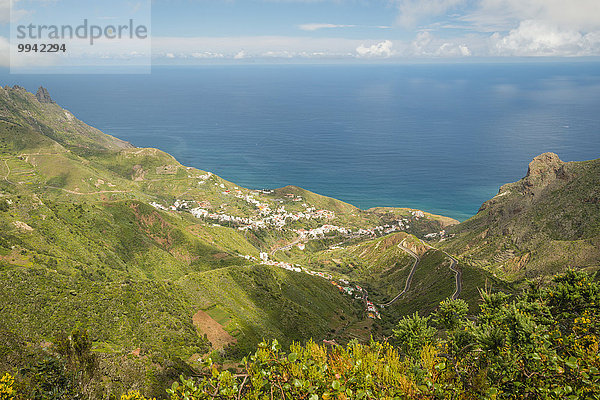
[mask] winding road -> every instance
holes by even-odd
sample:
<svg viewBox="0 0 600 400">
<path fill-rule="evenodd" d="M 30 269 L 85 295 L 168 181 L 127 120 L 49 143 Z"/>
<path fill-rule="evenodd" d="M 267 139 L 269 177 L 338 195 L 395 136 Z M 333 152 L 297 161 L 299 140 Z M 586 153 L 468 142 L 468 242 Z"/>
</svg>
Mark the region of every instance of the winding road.
<svg viewBox="0 0 600 400">
<path fill-rule="evenodd" d="M 80 192 L 67 189 L 54 186 L 52 186 L 46 185 L 45 188 L 55 189 L 57 190 L 61 190 L 68 193 L 76 195 L 93 195 L 97 194 L 116 193 L 129 193 L 128 191 L 114 190 L 104 190 L 92 192 Z"/>
<path fill-rule="evenodd" d="M 4 159 L 4 162 L 7 169 L 7 172 L 5 176 L 4 175 L 4 180 L 10 183 L 13 183 L 8 178 L 11 172 L 11 170 L 6 159 Z"/>
<path fill-rule="evenodd" d="M 407 279 L 403 291 L 387 303 L 379 304 L 379 306 L 383 308 L 388 307 L 398 300 L 401 297 L 409 290 L 412 279 L 417 266 L 420 261 L 418 255 L 411 250 L 403 246 L 404 240 L 397 246 L 415 259 L 414 263 Z M 462 290 L 462 271 L 457 268 L 458 261 L 446 252 L 442 251 L 451 261 L 450 270 L 454 271 L 456 289 L 451 297 L 453 300 L 457 300 Z M 434 250 L 435 248 L 426 243 L 421 240 L 424 245 Z"/>
<path fill-rule="evenodd" d="M 451 264 L 449 268 L 455 273 L 456 286 L 456 290 L 451 297 L 454 301 L 458 298 L 462 290 L 462 271 L 456 267 L 458 262 L 455 258 L 446 252 L 442 250 L 441 251 L 451 260 Z M 430 245 L 426 243 L 421 239 L 419 239 L 422 244 L 432 249 L 439 250 Z"/>
<path fill-rule="evenodd" d="M 405 294 L 410 288 L 415 271 L 420 261 L 420 257 L 413 251 L 403 245 L 405 238 L 396 246 L 414 258 L 414 262 L 407 278 L 404 289 L 389 302 L 378 304 L 379 307 L 383 308 L 391 306 L 393 304 Z M 462 271 L 457 268 L 458 261 L 451 255 L 444 251 L 440 250 L 450 259 L 451 263 L 449 269 L 455 273 L 455 282 L 456 290 L 452 295 L 450 299 L 457 300 L 462 290 Z M 276 248 L 270 252 L 272 256 L 278 251 L 291 249 L 295 245 L 302 241 L 297 239 L 296 241 L 281 247 Z M 431 249 L 439 250 L 430 245 L 419 239 L 423 244 Z M 368 292 L 364 289 L 363 298 L 366 302 L 368 298 Z"/>
<path fill-rule="evenodd" d="M 399 248 L 407 253 L 415 259 L 414 263 L 408 276 L 403 291 L 401 292 L 395 297 L 387 303 L 379 304 L 380 307 L 384 308 L 390 306 L 409 290 L 415 270 L 420 261 L 418 255 L 411 250 L 403 246 L 405 239 L 400 243 L 398 244 L 398 248 Z"/>
<path fill-rule="evenodd" d="M 454 294 L 450 297 L 454 300 L 456 300 L 459 296 L 462 290 L 462 272 L 460 269 L 456 268 L 458 262 L 455 258 L 448 254 L 449 253 L 444 252 L 445 255 L 451 259 L 451 264 L 449 268 L 455 273 L 456 285 L 456 290 Z"/>
</svg>

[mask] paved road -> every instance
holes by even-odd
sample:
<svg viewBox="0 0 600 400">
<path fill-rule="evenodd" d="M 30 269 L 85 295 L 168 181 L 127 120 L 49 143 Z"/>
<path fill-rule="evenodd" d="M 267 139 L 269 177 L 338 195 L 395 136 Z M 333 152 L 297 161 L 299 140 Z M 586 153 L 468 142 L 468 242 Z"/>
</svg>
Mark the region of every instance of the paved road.
<svg viewBox="0 0 600 400">
<path fill-rule="evenodd" d="M 450 269 L 455 273 L 455 280 L 456 290 L 451 298 L 455 300 L 458 298 L 462 290 L 462 271 L 456 267 L 458 262 L 455 258 L 446 252 L 442 251 L 451 261 Z M 422 240 L 420 240 L 424 245 L 430 248 L 435 249 L 434 247 L 426 243 Z"/>
<path fill-rule="evenodd" d="M 457 263 L 458 263 L 456 259 L 447 253 L 445 252 L 443 253 L 451 259 L 451 264 L 449 268 L 455 273 L 456 285 L 456 290 L 454 294 L 452 295 L 452 299 L 455 300 L 458 298 L 462 290 L 462 272 L 460 269 L 456 268 Z"/>
<path fill-rule="evenodd" d="M 397 246 L 402 250 L 409 254 L 409 255 L 415 259 L 415 261 L 409 274 L 406 281 L 405 286 L 402 292 L 398 294 L 398 295 L 388 302 L 383 304 L 378 305 L 383 308 L 391 305 L 399 299 L 403 295 L 409 290 L 412 279 L 417 266 L 420 261 L 418 255 L 411 250 L 403 246 L 404 240 Z"/>
<path fill-rule="evenodd" d="M 397 246 L 401 249 L 406 252 L 413 257 L 415 261 L 407 279 L 404 290 L 395 297 L 390 301 L 383 304 L 378 305 L 383 308 L 390 306 L 409 290 L 412 279 L 417 266 L 420 261 L 420 259 L 414 252 L 407 248 L 403 246 L 404 240 Z M 454 293 L 451 297 L 454 301 L 458 298 L 462 290 L 462 274 L 461 270 L 456 267 L 458 262 L 454 257 L 445 252 L 443 252 L 451 261 L 450 269 L 455 273 L 455 281 L 456 289 Z M 433 247 L 423 242 L 422 243 L 431 248 Z"/>
</svg>

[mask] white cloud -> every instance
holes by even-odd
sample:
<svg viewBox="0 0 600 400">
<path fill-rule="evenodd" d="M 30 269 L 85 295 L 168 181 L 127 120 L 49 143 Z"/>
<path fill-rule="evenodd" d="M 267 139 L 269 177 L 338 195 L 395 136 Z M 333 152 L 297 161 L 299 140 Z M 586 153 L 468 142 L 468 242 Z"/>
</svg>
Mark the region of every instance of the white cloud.
<svg viewBox="0 0 600 400">
<path fill-rule="evenodd" d="M 287 51 L 268 51 L 263 53 L 259 56 L 266 58 L 285 58 L 289 59 L 291 58 L 298 57 L 299 55 L 295 53 Z"/>
<path fill-rule="evenodd" d="M 412 53 L 415 55 L 428 55 L 428 48 L 430 44 L 433 40 L 433 35 L 428 31 L 423 31 L 418 33 L 415 39 L 411 44 Z"/>
<path fill-rule="evenodd" d="M 445 57 L 466 57 L 471 56 L 471 52 L 467 45 L 446 42 L 439 47 L 435 53 L 436 56 Z"/>
<path fill-rule="evenodd" d="M 175 55 L 172 53 L 166 53 L 165 56 L 166 58 L 173 59 L 175 58 Z"/>
<path fill-rule="evenodd" d="M 301 30 L 310 31 L 316 31 L 322 29 L 344 28 L 347 28 L 356 27 L 356 25 L 341 25 L 337 24 L 319 23 L 309 23 L 305 24 L 302 24 L 298 26 Z"/>
<path fill-rule="evenodd" d="M 472 56 L 471 51 L 468 46 L 467 46 L 463 44 L 462 45 L 458 45 L 458 46 L 460 53 L 461 56 Z"/>
<path fill-rule="evenodd" d="M 248 37 L 193 37 L 189 38 L 175 37 L 153 37 L 153 51 L 157 56 L 172 52 L 179 59 L 217 59 L 230 60 L 253 59 L 337 59 L 351 60 L 356 58 L 373 60 L 384 59 L 398 60 L 408 57 L 462 57 L 489 53 L 481 50 L 484 45 L 488 47 L 492 45 L 480 39 L 463 37 L 452 40 L 434 36 L 430 31 L 421 31 L 413 41 L 389 40 L 371 41 L 337 38 L 290 37 L 282 36 Z"/>
<path fill-rule="evenodd" d="M 205 52 L 194 52 L 190 54 L 192 58 L 201 59 L 211 59 L 222 58 L 225 56 L 221 53 Z"/>
<path fill-rule="evenodd" d="M 429 31 L 421 31 L 406 49 L 405 54 L 406 56 L 419 57 L 468 57 L 472 55 L 472 51 L 468 45 L 460 41 L 465 38 L 461 38 L 454 41 L 449 41 L 447 39 L 436 37 Z"/>
<path fill-rule="evenodd" d="M 207 56 L 198 58 L 212 58 L 239 59 L 243 56 L 247 58 L 274 57 L 280 56 L 284 58 L 297 57 L 307 58 L 313 56 L 321 58 L 328 57 L 336 58 L 354 56 L 356 48 L 361 44 L 360 40 L 340 38 L 325 38 L 278 36 L 213 37 L 152 37 L 153 54 L 163 54 L 170 52 L 177 54 L 179 59 L 195 54 L 203 54 Z"/>
<path fill-rule="evenodd" d="M 384 41 L 367 47 L 362 44 L 356 48 L 357 54 L 361 57 L 390 57 L 394 54 L 392 48 L 394 43 L 389 40 Z"/>
<path fill-rule="evenodd" d="M 597 0 L 516 0 L 481 0 L 476 12 L 471 17 L 476 23 L 480 18 L 484 21 L 492 16 L 496 16 L 498 20 L 502 18 L 507 24 L 511 22 L 515 25 L 526 20 L 536 20 L 551 24 L 563 29 L 571 29 L 581 31 L 590 31 L 600 29 L 600 5 Z"/>
<path fill-rule="evenodd" d="M 571 29 L 560 28 L 553 24 L 548 23 L 535 20 L 527 20 L 520 23 L 518 28 L 511 30 L 507 35 L 503 36 L 497 34 L 494 36 L 495 46 L 492 50 L 497 52 L 498 55 L 517 56 L 583 56 L 596 55 L 600 54 L 600 32 L 594 32 L 583 34 L 581 32 Z"/>
<path fill-rule="evenodd" d="M 410 28 L 424 22 L 428 23 L 425 27 L 447 38 L 441 42 L 430 35 L 420 32 L 409 47 L 413 55 L 440 56 L 534 56 L 600 56 L 600 0 L 429 0 L 394 0 L 399 10 L 398 23 L 405 28 Z M 461 37 L 448 36 L 446 29 L 464 30 L 465 34 Z"/>
</svg>

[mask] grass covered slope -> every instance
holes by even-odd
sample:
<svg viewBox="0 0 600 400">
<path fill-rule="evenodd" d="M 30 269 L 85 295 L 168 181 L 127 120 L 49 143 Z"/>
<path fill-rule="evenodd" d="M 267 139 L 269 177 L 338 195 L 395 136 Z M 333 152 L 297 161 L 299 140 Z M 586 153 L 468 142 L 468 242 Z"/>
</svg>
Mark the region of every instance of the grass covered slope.
<svg viewBox="0 0 600 400">
<path fill-rule="evenodd" d="M 89 280 L 84 277 L 67 276 L 39 266 L 29 268 L 0 266 L 0 292 L 2 308 L 2 329 L 23 335 L 39 343 L 43 341 L 53 342 L 59 332 L 68 331 L 75 326 L 82 326 L 88 329 L 98 350 L 114 352 L 139 348 L 179 357 L 186 358 L 195 353 L 204 354 L 208 349 L 207 342 L 196 332 L 191 316 L 192 309 L 176 285 L 170 282 L 127 280 L 113 282 Z"/>
<path fill-rule="evenodd" d="M 258 214 L 256 208 L 243 197 L 253 193 L 204 171 L 182 166 L 172 156 L 155 149 L 139 149 L 85 125 L 46 97 L 38 98 L 20 87 L 0 89 L 0 301 L 3 329 L 20 334 L 35 342 L 52 341 L 56 333 L 80 325 L 88 328 L 99 350 L 118 351 L 139 348 L 185 359 L 208 350 L 208 342 L 193 324 L 193 316 L 200 310 L 209 309 L 221 325 L 233 333 L 240 349 L 248 349 L 266 336 L 284 341 L 327 338 L 341 323 L 340 315 L 349 320 L 357 320 L 356 306 L 324 279 L 255 264 L 259 254 L 278 235 L 270 230 L 263 232 L 239 231 L 237 224 L 196 218 L 189 211 L 188 203 L 225 215 L 248 217 Z M 265 195 L 261 201 L 275 209 L 276 203 Z"/>
<path fill-rule="evenodd" d="M 359 283 L 368 291 L 369 299 L 376 304 L 385 304 L 400 294 L 405 288 L 407 279 L 415 263 L 414 257 L 410 255 L 408 250 L 419 258 L 408 290 L 391 305 L 382 310 L 383 325 L 389 327 L 400 318 L 416 311 L 426 315 L 435 310 L 440 302 L 452 296 L 457 290 L 455 272 L 450 269 L 452 259 L 442 251 L 431 247 L 413 235 L 402 232 L 398 232 L 374 239 L 332 246 L 326 250 L 310 251 L 308 245 L 305 251 L 301 251 L 296 248 L 282 253 L 281 257 L 307 266 L 314 270 L 330 272 L 336 277 Z M 476 312 L 479 290 L 488 289 L 511 291 L 510 287 L 488 272 L 480 268 L 459 263 L 457 267 L 461 274 L 461 290 L 459 297 L 467 302 L 472 313 Z"/>
<path fill-rule="evenodd" d="M 443 248 L 460 257 L 462 261 L 471 265 L 486 266 L 499 275 L 514 280 L 526 277 L 547 276 L 562 270 L 565 266 L 588 267 L 594 270 L 600 266 L 600 167 L 600 159 L 581 162 L 562 162 L 554 153 L 546 153 L 537 157 L 531 162 L 526 176 L 519 181 L 502 186 L 497 196 L 485 203 L 474 217 L 450 229 L 456 236 L 443 242 Z"/>
<path fill-rule="evenodd" d="M 189 274 L 177 283 L 186 294 L 188 301 L 197 309 L 205 310 L 225 321 L 225 329 L 237 339 L 240 352 L 250 351 L 255 344 L 268 336 L 278 338 L 282 344 L 288 345 L 295 341 L 304 342 L 312 337 L 316 340 L 335 338 L 334 332 L 342 325 L 357 320 L 360 315 L 360 305 L 352 302 L 351 298 L 343 295 L 326 280 L 302 273 L 287 271 L 271 266 L 258 265 L 250 267 L 230 267 L 208 272 Z"/>
</svg>

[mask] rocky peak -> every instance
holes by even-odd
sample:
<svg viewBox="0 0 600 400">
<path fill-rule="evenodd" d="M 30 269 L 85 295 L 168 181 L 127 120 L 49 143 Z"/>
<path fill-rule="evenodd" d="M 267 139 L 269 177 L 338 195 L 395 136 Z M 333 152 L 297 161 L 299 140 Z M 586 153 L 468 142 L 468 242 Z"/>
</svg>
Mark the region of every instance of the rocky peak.
<svg viewBox="0 0 600 400">
<path fill-rule="evenodd" d="M 550 183 L 558 179 L 561 179 L 565 177 L 564 167 L 565 163 L 561 161 L 558 155 L 554 153 L 548 152 L 549 153 L 544 153 L 534 158 L 529 165 L 527 174 L 523 181 L 524 188 L 529 189 L 545 187 Z"/>
<path fill-rule="evenodd" d="M 542 175 L 555 170 L 563 164 L 558 155 L 552 152 L 548 152 L 540 155 L 534 158 L 530 163 L 528 168 L 527 177 L 534 175 Z"/>
<path fill-rule="evenodd" d="M 41 103 L 55 103 L 50 96 L 48 91 L 45 87 L 40 86 L 36 94 L 36 96 L 37 100 Z"/>
</svg>

